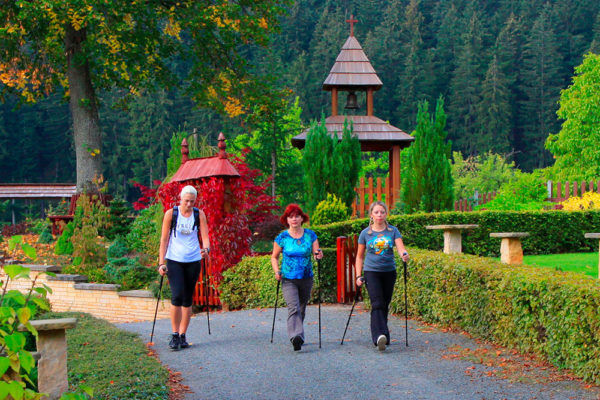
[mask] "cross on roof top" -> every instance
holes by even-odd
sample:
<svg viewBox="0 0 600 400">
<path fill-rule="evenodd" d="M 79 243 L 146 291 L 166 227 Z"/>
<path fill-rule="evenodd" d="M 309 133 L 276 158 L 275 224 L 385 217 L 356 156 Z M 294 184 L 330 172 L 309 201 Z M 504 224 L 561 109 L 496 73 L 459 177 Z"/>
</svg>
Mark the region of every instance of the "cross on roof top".
<svg viewBox="0 0 600 400">
<path fill-rule="evenodd" d="M 353 30 L 354 26 L 355 25 L 353 24 L 358 22 L 357 18 L 356 20 L 352 14 L 351 13 L 350 19 L 345 21 L 350 24 L 350 36 L 354 36 Z"/>
</svg>

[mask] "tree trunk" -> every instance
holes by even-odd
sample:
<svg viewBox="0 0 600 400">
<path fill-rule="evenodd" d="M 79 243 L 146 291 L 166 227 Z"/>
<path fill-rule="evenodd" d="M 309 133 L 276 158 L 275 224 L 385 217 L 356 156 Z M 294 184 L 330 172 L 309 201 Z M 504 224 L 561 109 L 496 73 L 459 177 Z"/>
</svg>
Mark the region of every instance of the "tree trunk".
<svg viewBox="0 0 600 400">
<path fill-rule="evenodd" d="M 277 162 L 277 156 L 276 151 L 272 151 L 271 156 L 271 166 L 272 170 L 271 174 L 272 180 L 271 185 L 272 197 L 275 197 L 276 187 L 275 178 L 276 174 Z"/>
<path fill-rule="evenodd" d="M 85 30 L 76 31 L 69 24 L 66 28 L 65 41 L 65 46 L 67 61 L 67 76 L 70 98 L 69 102 L 73 123 L 73 130 L 76 159 L 77 192 L 93 190 L 97 187 L 92 182 L 102 174 L 102 156 L 100 152 L 102 145 L 102 138 L 97 107 L 97 102 L 91 80 L 89 65 L 82 53 L 82 43 L 87 39 Z"/>
</svg>

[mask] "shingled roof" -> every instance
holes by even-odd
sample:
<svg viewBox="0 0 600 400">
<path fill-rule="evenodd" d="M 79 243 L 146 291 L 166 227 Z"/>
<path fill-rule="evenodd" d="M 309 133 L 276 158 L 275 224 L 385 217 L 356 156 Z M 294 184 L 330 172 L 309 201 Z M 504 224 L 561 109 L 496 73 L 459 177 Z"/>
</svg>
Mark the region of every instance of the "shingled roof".
<svg viewBox="0 0 600 400">
<path fill-rule="evenodd" d="M 394 145 L 400 145 L 401 148 L 408 147 L 415 139 L 400 129 L 374 116 L 356 115 L 350 115 L 346 116 L 340 115 L 327 117 L 325 123 L 328 133 L 337 135 L 340 141 L 342 137 L 344 121 L 346 118 L 353 124 L 353 133 L 357 135 L 363 151 L 388 151 Z M 304 147 L 308 131 L 307 129 L 303 132 L 292 139 L 292 145 L 301 149 Z"/>
<path fill-rule="evenodd" d="M 342 48 L 328 76 L 323 83 L 323 90 L 330 90 L 335 87 L 343 91 L 346 86 L 354 87 L 358 86 L 364 88 L 369 87 L 377 90 L 382 87 L 382 81 L 380 80 L 358 41 L 354 36 L 349 36 Z"/>
</svg>

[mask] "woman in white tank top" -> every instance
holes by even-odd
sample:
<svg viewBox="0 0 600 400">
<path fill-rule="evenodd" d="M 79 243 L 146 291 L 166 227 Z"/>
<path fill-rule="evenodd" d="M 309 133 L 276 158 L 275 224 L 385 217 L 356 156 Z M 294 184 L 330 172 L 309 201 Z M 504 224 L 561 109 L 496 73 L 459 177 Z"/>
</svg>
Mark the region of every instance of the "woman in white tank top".
<svg viewBox="0 0 600 400">
<path fill-rule="evenodd" d="M 180 194 L 180 202 L 176 219 L 176 226 L 171 229 L 174 214 L 173 209 L 167 211 L 164 216 L 162 228 L 159 255 L 159 273 L 163 276 L 167 274 L 172 293 L 171 302 L 171 322 L 173 333 L 168 346 L 173 350 L 189 347 L 186 337 L 186 332 L 190 322 L 192 312 L 191 308 L 193 295 L 200 271 L 200 260 L 208 256 L 210 249 L 207 220 L 203 211 L 199 209 L 199 227 L 195 227 L 194 206 L 197 195 L 196 188 L 188 185 L 183 188 Z"/>
</svg>

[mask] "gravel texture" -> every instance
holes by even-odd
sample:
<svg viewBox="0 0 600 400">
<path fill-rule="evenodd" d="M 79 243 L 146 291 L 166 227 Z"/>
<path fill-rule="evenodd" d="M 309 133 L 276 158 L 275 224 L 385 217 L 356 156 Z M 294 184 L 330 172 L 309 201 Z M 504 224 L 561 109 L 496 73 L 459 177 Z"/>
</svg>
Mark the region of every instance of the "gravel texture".
<svg viewBox="0 0 600 400">
<path fill-rule="evenodd" d="M 182 372 L 183 382 L 194 392 L 186 395 L 186 400 L 207 399 L 495 399 L 600 399 L 598 388 L 585 388 L 581 382 L 566 380 L 554 382 L 520 383 L 513 379 L 503 379 L 486 375 L 494 368 L 460 358 L 447 358 L 449 347 L 474 348 L 480 345 L 466 336 L 456 333 L 445 333 L 414 321 L 409 321 L 409 348 L 404 345 L 404 319 L 391 316 L 389 322 L 392 342 L 385 352 L 380 352 L 370 343 L 369 314 L 357 306 L 351 320 L 344 346 L 340 342 L 350 309 L 347 305 L 325 305 L 321 307 L 322 323 L 322 349 L 318 345 L 318 307 L 308 306 L 305 322 L 306 343 L 300 352 L 294 352 L 286 334 L 286 309 L 278 309 L 274 341 L 270 343 L 273 309 L 210 313 L 211 335 L 207 333 L 206 313 L 194 316 L 187 334 L 191 348 L 174 352 L 169 350 L 167 344 L 171 330 L 169 320 L 156 321 L 154 347 L 163 363 L 173 370 Z M 118 324 L 121 329 L 139 333 L 144 341 L 149 341 L 151 322 Z"/>
</svg>

